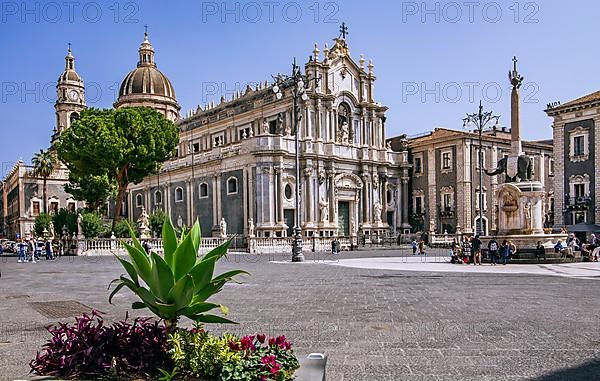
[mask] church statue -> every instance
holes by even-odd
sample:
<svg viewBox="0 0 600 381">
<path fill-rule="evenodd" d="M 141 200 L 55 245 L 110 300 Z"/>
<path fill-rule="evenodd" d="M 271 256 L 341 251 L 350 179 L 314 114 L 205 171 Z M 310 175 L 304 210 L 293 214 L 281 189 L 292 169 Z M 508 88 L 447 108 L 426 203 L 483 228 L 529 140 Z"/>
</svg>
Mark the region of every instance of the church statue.
<svg viewBox="0 0 600 381">
<path fill-rule="evenodd" d="M 138 226 L 141 232 L 142 229 L 143 230 L 147 229 L 149 225 L 149 217 L 144 207 L 143 206 L 141 212 L 140 216 L 137 221 L 138 222 Z"/>
<path fill-rule="evenodd" d="M 255 233 L 254 232 L 255 228 L 254 226 L 253 219 L 249 218 L 251 219 L 248 219 L 248 236 L 250 237 L 254 237 Z"/>
<path fill-rule="evenodd" d="M 227 236 L 227 224 L 224 218 L 222 218 L 219 224 L 220 228 L 220 233 L 222 238 L 226 238 Z"/>
<path fill-rule="evenodd" d="M 531 203 L 529 202 L 527 202 L 524 207 L 525 223 L 525 228 L 528 233 L 532 228 L 532 220 L 531 207 Z"/>
<path fill-rule="evenodd" d="M 49 237 L 52 241 L 55 237 L 55 229 L 54 224 L 51 220 L 49 224 L 49 230 L 48 228 L 49 233 Z"/>
<path fill-rule="evenodd" d="M 380 202 L 378 201 L 376 201 L 374 205 L 374 221 L 377 223 L 381 223 L 382 221 L 382 215 L 381 217 L 382 211 L 382 206 Z"/>
<path fill-rule="evenodd" d="M 347 123 L 345 121 L 341 126 L 339 136 L 340 143 L 344 144 L 348 144 L 349 142 L 349 127 Z"/>
<path fill-rule="evenodd" d="M 77 218 L 77 232 L 76 232 L 79 237 L 83 237 L 83 233 L 82 222 L 83 218 L 81 214 L 82 213 L 78 213 Z M 74 237 L 75 236 L 75 232 L 73 232 Z"/>
<path fill-rule="evenodd" d="M 320 200 L 319 203 L 320 212 L 321 218 L 321 222 L 327 222 L 329 219 L 329 204 L 328 202 L 324 200 Z"/>
<path fill-rule="evenodd" d="M 265 119 L 263 119 L 262 130 L 263 134 L 269 134 L 269 124 L 267 120 Z"/>
<path fill-rule="evenodd" d="M 283 114 L 281 113 L 280 112 L 277 116 L 276 123 L 276 130 L 277 134 L 282 135 L 284 132 L 283 124 L 284 124 Z M 291 135 L 291 132 L 290 133 Z"/>
</svg>

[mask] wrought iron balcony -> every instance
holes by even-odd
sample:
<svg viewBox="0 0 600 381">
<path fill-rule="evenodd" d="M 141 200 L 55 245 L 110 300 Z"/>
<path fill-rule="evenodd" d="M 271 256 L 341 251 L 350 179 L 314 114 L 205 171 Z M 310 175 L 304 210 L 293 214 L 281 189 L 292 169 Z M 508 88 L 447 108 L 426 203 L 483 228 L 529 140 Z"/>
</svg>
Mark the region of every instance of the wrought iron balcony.
<svg viewBox="0 0 600 381">
<path fill-rule="evenodd" d="M 572 210 L 586 210 L 590 207 L 591 203 L 591 197 L 587 196 L 575 197 L 571 197 L 567 196 L 565 199 L 565 202 L 567 209 Z"/>
</svg>

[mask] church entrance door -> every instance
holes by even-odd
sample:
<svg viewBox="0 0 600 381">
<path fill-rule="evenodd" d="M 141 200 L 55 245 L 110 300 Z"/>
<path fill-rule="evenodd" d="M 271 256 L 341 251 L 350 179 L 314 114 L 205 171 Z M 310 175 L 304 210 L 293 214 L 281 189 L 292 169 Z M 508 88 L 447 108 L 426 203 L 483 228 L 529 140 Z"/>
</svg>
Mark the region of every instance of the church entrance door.
<svg viewBox="0 0 600 381">
<path fill-rule="evenodd" d="M 295 219 L 295 211 L 292 209 L 285 209 L 284 212 L 284 219 L 287 226 L 288 226 L 287 231 L 287 236 L 291 238 L 294 234 L 293 227 L 294 229 Z"/>
<path fill-rule="evenodd" d="M 338 221 L 339 235 L 344 236 L 350 236 L 350 205 L 348 201 L 339 201 L 338 204 Z"/>
</svg>

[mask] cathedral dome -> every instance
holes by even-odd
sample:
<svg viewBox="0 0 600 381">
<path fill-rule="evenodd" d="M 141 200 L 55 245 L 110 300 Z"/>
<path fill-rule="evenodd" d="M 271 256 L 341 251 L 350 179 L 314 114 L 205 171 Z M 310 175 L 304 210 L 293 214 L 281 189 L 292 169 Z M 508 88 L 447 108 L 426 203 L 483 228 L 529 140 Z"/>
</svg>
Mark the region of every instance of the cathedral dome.
<svg viewBox="0 0 600 381">
<path fill-rule="evenodd" d="M 165 96 L 175 100 L 175 92 L 171 83 L 165 75 L 154 66 L 139 66 L 128 74 L 122 82 L 119 93 L 119 97 L 134 94 L 152 94 Z"/>
<path fill-rule="evenodd" d="M 139 49 L 139 60 L 136 68 L 127 74 L 120 86 L 118 99 L 114 106 L 115 108 L 141 106 L 150 107 L 164 113 L 166 117 L 172 120 L 176 120 L 179 116 L 180 107 L 177 102 L 174 89 L 170 81 L 161 71 L 157 69 L 154 59 L 154 49 L 148 39 L 148 33 L 146 32 L 142 43 Z"/>
</svg>

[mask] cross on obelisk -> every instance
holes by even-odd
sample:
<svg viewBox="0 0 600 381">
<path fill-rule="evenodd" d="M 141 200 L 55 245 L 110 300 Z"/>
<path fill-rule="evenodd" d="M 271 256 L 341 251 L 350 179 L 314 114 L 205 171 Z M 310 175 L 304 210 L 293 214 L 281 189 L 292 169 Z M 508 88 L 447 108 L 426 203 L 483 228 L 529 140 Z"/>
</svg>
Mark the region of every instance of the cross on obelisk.
<svg viewBox="0 0 600 381">
<path fill-rule="evenodd" d="M 512 85 L 511 98 L 511 152 L 512 156 L 519 156 L 522 152 L 522 145 L 520 137 L 520 108 L 519 89 L 524 78 L 517 72 L 517 59 L 515 55 L 513 58 L 513 70 L 509 72 L 509 79 Z"/>
<path fill-rule="evenodd" d="M 340 37 L 343 37 L 341 38 L 346 39 L 347 34 L 349 34 L 347 25 L 343 22 L 340 27 Z"/>
</svg>

